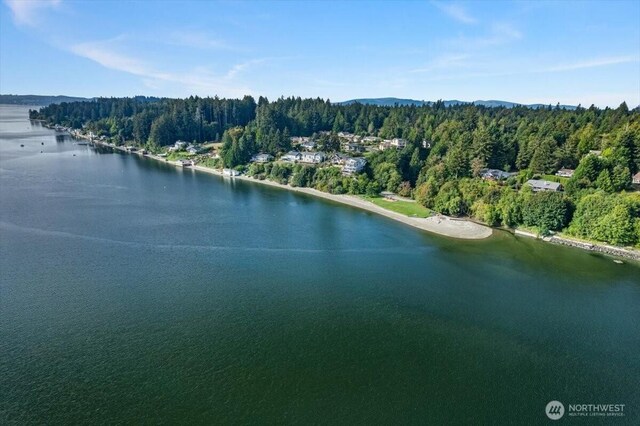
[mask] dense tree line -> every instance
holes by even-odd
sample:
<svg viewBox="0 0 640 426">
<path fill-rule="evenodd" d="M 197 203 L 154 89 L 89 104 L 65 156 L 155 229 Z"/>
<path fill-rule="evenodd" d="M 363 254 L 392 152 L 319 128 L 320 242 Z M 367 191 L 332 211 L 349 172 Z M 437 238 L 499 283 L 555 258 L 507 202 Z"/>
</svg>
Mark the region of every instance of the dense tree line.
<svg viewBox="0 0 640 426">
<path fill-rule="evenodd" d="M 575 236 L 621 244 L 640 244 L 640 211 L 637 193 L 629 193 L 632 175 L 640 171 L 640 111 L 630 111 L 625 103 L 614 109 L 578 108 L 571 110 L 554 107 L 535 109 L 525 107 L 495 108 L 471 105 L 445 106 L 441 101 L 427 106 L 403 106 L 385 107 L 359 104 L 337 105 L 321 99 L 281 98 L 273 102 L 261 97 L 256 101 L 248 96 L 240 100 L 192 97 L 187 99 L 114 98 L 54 105 L 30 113 L 32 117 L 63 125 L 86 128 L 122 141 L 132 141 L 152 147 L 168 145 L 179 139 L 190 141 L 223 141 L 223 163 L 231 167 L 247 163 L 254 153 L 264 152 L 276 155 L 291 149 L 290 136 L 315 136 L 321 148 L 329 153 L 340 148 L 335 132 L 341 131 L 384 138 L 402 138 L 409 141 L 404 149 L 374 152 L 367 155 L 368 163 L 364 175 L 346 178 L 331 168 L 311 169 L 277 165 L 251 166 L 250 174 L 302 186 L 313 186 L 330 192 L 370 193 L 388 190 L 411 196 L 424 205 L 444 214 L 472 216 L 492 225 L 531 226 L 543 231 L 564 229 Z M 564 183 L 565 191 L 561 193 L 533 193 L 523 184 L 530 178 L 551 175 L 561 167 L 575 168 L 575 175 Z M 478 177 L 484 168 L 518 171 L 517 175 L 502 183 L 484 181 Z"/>
<path fill-rule="evenodd" d="M 242 100 L 192 97 L 185 99 L 164 99 L 140 97 L 130 98 L 100 98 L 93 101 L 53 104 L 36 111 L 30 111 L 31 118 L 44 120 L 48 122 L 76 128 L 84 128 L 99 136 L 104 135 L 123 141 L 134 141 L 139 144 L 148 144 L 158 146 L 165 146 L 180 140 L 200 142 L 216 140 L 220 140 L 225 130 L 237 126 L 244 126 L 255 119 L 256 107 L 255 99 L 247 95 Z"/>
</svg>

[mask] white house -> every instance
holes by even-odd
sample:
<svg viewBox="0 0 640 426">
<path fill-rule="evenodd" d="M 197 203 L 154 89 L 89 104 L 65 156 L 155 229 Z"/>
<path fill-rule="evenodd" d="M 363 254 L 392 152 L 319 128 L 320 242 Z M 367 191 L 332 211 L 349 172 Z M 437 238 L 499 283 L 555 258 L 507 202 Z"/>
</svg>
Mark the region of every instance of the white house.
<svg viewBox="0 0 640 426">
<path fill-rule="evenodd" d="M 302 153 L 300 161 L 306 163 L 310 163 L 317 164 L 323 162 L 325 158 L 325 154 L 322 152 L 304 152 L 306 153 Z"/>
<path fill-rule="evenodd" d="M 253 156 L 251 159 L 252 162 L 265 163 L 273 160 L 273 156 L 269 155 L 271 154 L 260 153 Z"/>
<path fill-rule="evenodd" d="M 174 143 L 174 148 L 177 150 L 184 148 L 188 145 L 187 142 L 186 142 L 179 140 Z"/>
<path fill-rule="evenodd" d="M 235 176 L 239 176 L 241 173 L 239 171 L 232 169 L 228 168 L 224 168 L 223 171 L 223 176 L 228 176 L 232 177 Z"/>
<path fill-rule="evenodd" d="M 398 149 L 402 149 L 407 146 L 407 141 L 403 139 L 399 138 L 395 138 L 390 141 L 390 145 Z"/>
<path fill-rule="evenodd" d="M 569 178 L 573 176 L 575 170 L 571 169 L 563 168 L 557 171 L 556 174 L 556 175 L 562 177 L 567 177 Z"/>
<path fill-rule="evenodd" d="M 632 183 L 638 185 L 640 185 L 640 172 L 639 172 L 634 175 L 633 175 L 632 179 Z"/>
<path fill-rule="evenodd" d="M 367 136 L 363 138 L 362 141 L 366 143 L 374 143 L 379 141 L 380 139 L 380 138 L 373 136 Z"/>
<path fill-rule="evenodd" d="M 363 170 L 366 164 L 366 160 L 360 156 L 355 158 L 347 158 L 344 163 L 342 170 L 343 174 L 348 175 L 354 174 L 359 172 Z"/>
<path fill-rule="evenodd" d="M 190 154 L 194 155 L 198 153 L 199 151 L 198 147 L 197 147 L 193 145 L 189 145 L 188 147 L 187 145 L 186 151 Z"/>
<path fill-rule="evenodd" d="M 296 151 L 291 151 L 289 152 L 283 156 L 281 158 L 282 161 L 288 161 L 293 162 L 300 161 L 302 156 L 301 156 L 300 152 Z"/>
<path fill-rule="evenodd" d="M 379 150 L 383 150 L 391 148 L 402 149 L 407 146 L 407 141 L 403 139 L 399 138 L 393 138 L 395 139 L 387 140 L 383 140 L 379 145 Z"/>
</svg>

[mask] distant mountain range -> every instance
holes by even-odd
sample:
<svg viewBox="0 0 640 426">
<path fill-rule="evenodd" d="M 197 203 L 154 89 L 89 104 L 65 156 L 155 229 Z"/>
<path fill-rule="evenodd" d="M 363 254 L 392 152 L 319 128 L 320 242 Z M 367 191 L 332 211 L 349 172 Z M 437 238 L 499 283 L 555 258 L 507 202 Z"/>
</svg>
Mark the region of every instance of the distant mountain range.
<svg viewBox="0 0 640 426">
<path fill-rule="evenodd" d="M 410 99 L 405 99 L 389 97 L 390 98 L 371 98 L 355 99 L 339 102 L 339 104 L 346 105 L 354 103 L 359 103 L 368 105 L 385 106 L 392 106 L 396 105 L 405 106 L 415 105 L 416 106 L 431 105 L 436 102 Z M 510 108 L 521 105 L 531 108 L 539 108 L 546 107 L 549 105 L 539 104 L 531 104 L 525 105 L 512 102 L 496 100 L 477 100 L 472 102 L 456 100 L 446 100 L 442 102 L 447 106 L 466 104 L 472 104 L 488 107 L 501 107 Z M 576 109 L 576 106 L 566 105 L 560 105 L 560 108 L 571 110 Z"/>
<path fill-rule="evenodd" d="M 6 95 L 0 95 L 0 104 L 24 105 L 43 106 L 55 103 L 69 102 L 88 101 L 93 99 L 80 97 L 58 96 L 34 95 L 12 95 L 8 94 Z"/>
<path fill-rule="evenodd" d="M 96 98 L 73 97 L 58 95 L 59 96 L 36 95 L 8 95 L 0 95 L 0 104 L 24 105 L 43 106 L 55 103 L 70 102 L 91 101 Z M 417 106 L 432 105 L 436 102 L 429 101 L 388 97 L 386 98 L 368 98 L 348 100 L 337 104 L 346 105 L 358 102 L 357 103 L 380 106 L 391 106 L 398 105 L 403 106 L 412 105 Z M 443 105 L 448 106 L 473 103 L 487 107 L 502 107 L 511 108 L 515 106 L 522 105 L 531 108 L 540 108 L 549 106 L 542 104 L 533 104 L 525 105 L 512 102 L 496 100 L 477 100 L 472 102 L 456 100 L 445 100 Z M 136 96 L 135 98 L 148 101 L 158 100 L 160 98 Z M 568 105 L 560 105 L 561 108 L 572 110 L 577 107 Z"/>
</svg>

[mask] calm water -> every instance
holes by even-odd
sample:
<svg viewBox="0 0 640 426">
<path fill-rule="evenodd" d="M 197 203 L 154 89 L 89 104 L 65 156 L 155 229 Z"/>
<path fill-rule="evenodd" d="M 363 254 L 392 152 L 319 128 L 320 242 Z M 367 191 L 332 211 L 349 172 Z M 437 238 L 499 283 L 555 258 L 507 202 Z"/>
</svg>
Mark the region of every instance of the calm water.
<svg viewBox="0 0 640 426">
<path fill-rule="evenodd" d="M 0 424 L 155 423 L 229 423 L 434 424 L 542 423 L 546 402 L 626 404 L 626 417 L 605 422 L 638 424 L 640 420 L 640 268 L 633 264 L 616 265 L 610 258 L 502 234 L 480 242 L 462 242 L 433 236 L 366 212 L 285 191 L 182 170 L 141 158 L 84 147 L 28 121 L 26 108 L 0 106 Z M 587 418 L 562 420 L 587 424 Z"/>
</svg>

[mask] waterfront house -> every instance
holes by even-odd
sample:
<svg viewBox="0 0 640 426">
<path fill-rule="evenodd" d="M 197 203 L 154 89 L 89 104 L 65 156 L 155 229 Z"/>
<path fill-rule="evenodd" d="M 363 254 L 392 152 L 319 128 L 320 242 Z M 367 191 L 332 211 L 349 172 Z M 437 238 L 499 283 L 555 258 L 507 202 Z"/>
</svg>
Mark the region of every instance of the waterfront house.
<svg viewBox="0 0 640 426">
<path fill-rule="evenodd" d="M 186 147 L 186 151 L 190 154 L 194 155 L 200 152 L 200 150 L 197 146 L 193 145 L 190 145 Z"/>
<path fill-rule="evenodd" d="M 632 179 L 632 183 L 638 185 L 640 185 L 640 172 L 639 172 L 634 175 L 633 175 Z"/>
<path fill-rule="evenodd" d="M 302 156 L 301 156 L 300 152 L 296 151 L 291 151 L 286 154 L 280 158 L 282 161 L 286 161 L 293 162 L 300 161 Z"/>
<path fill-rule="evenodd" d="M 301 154 L 300 162 L 317 164 L 323 162 L 325 158 L 325 154 L 322 152 L 306 152 Z"/>
<path fill-rule="evenodd" d="M 562 168 L 556 172 L 556 176 L 565 177 L 569 178 L 573 176 L 574 172 L 574 170 L 572 169 Z"/>
<path fill-rule="evenodd" d="M 253 156 L 251 159 L 252 162 L 263 163 L 265 163 L 273 160 L 273 156 L 269 154 L 264 153 L 260 153 Z"/>
<path fill-rule="evenodd" d="M 531 179 L 526 182 L 527 185 L 531 186 L 534 192 L 549 191 L 557 192 L 562 190 L 562 187 L 560 183 L 543 180 L 537 180 Z"/>
<path fill-rule="evenodd" d="M 176 161 L 176 165 L 184 167 L 191 166 L 195 165 L 194 161 L 192 160 L 185 159 L 181 159 Z"/>
<path fill-rule="evenodd" d="M 241 174 L 239 171 L 229 168 L 224 168 L 223 171 L 223 176 L 227 176 L 231 177 L 238 176 Z"/>
<path fill-rule="evenodd" d="M 366 164 L 366 160 L 360 156 L 355 158 L 347 158 L 344 163 L 342 170 L 343 174 L 347 175 L 351 175 L 355 173 L 361 172 L 364 168 Z"/>
</svg>

